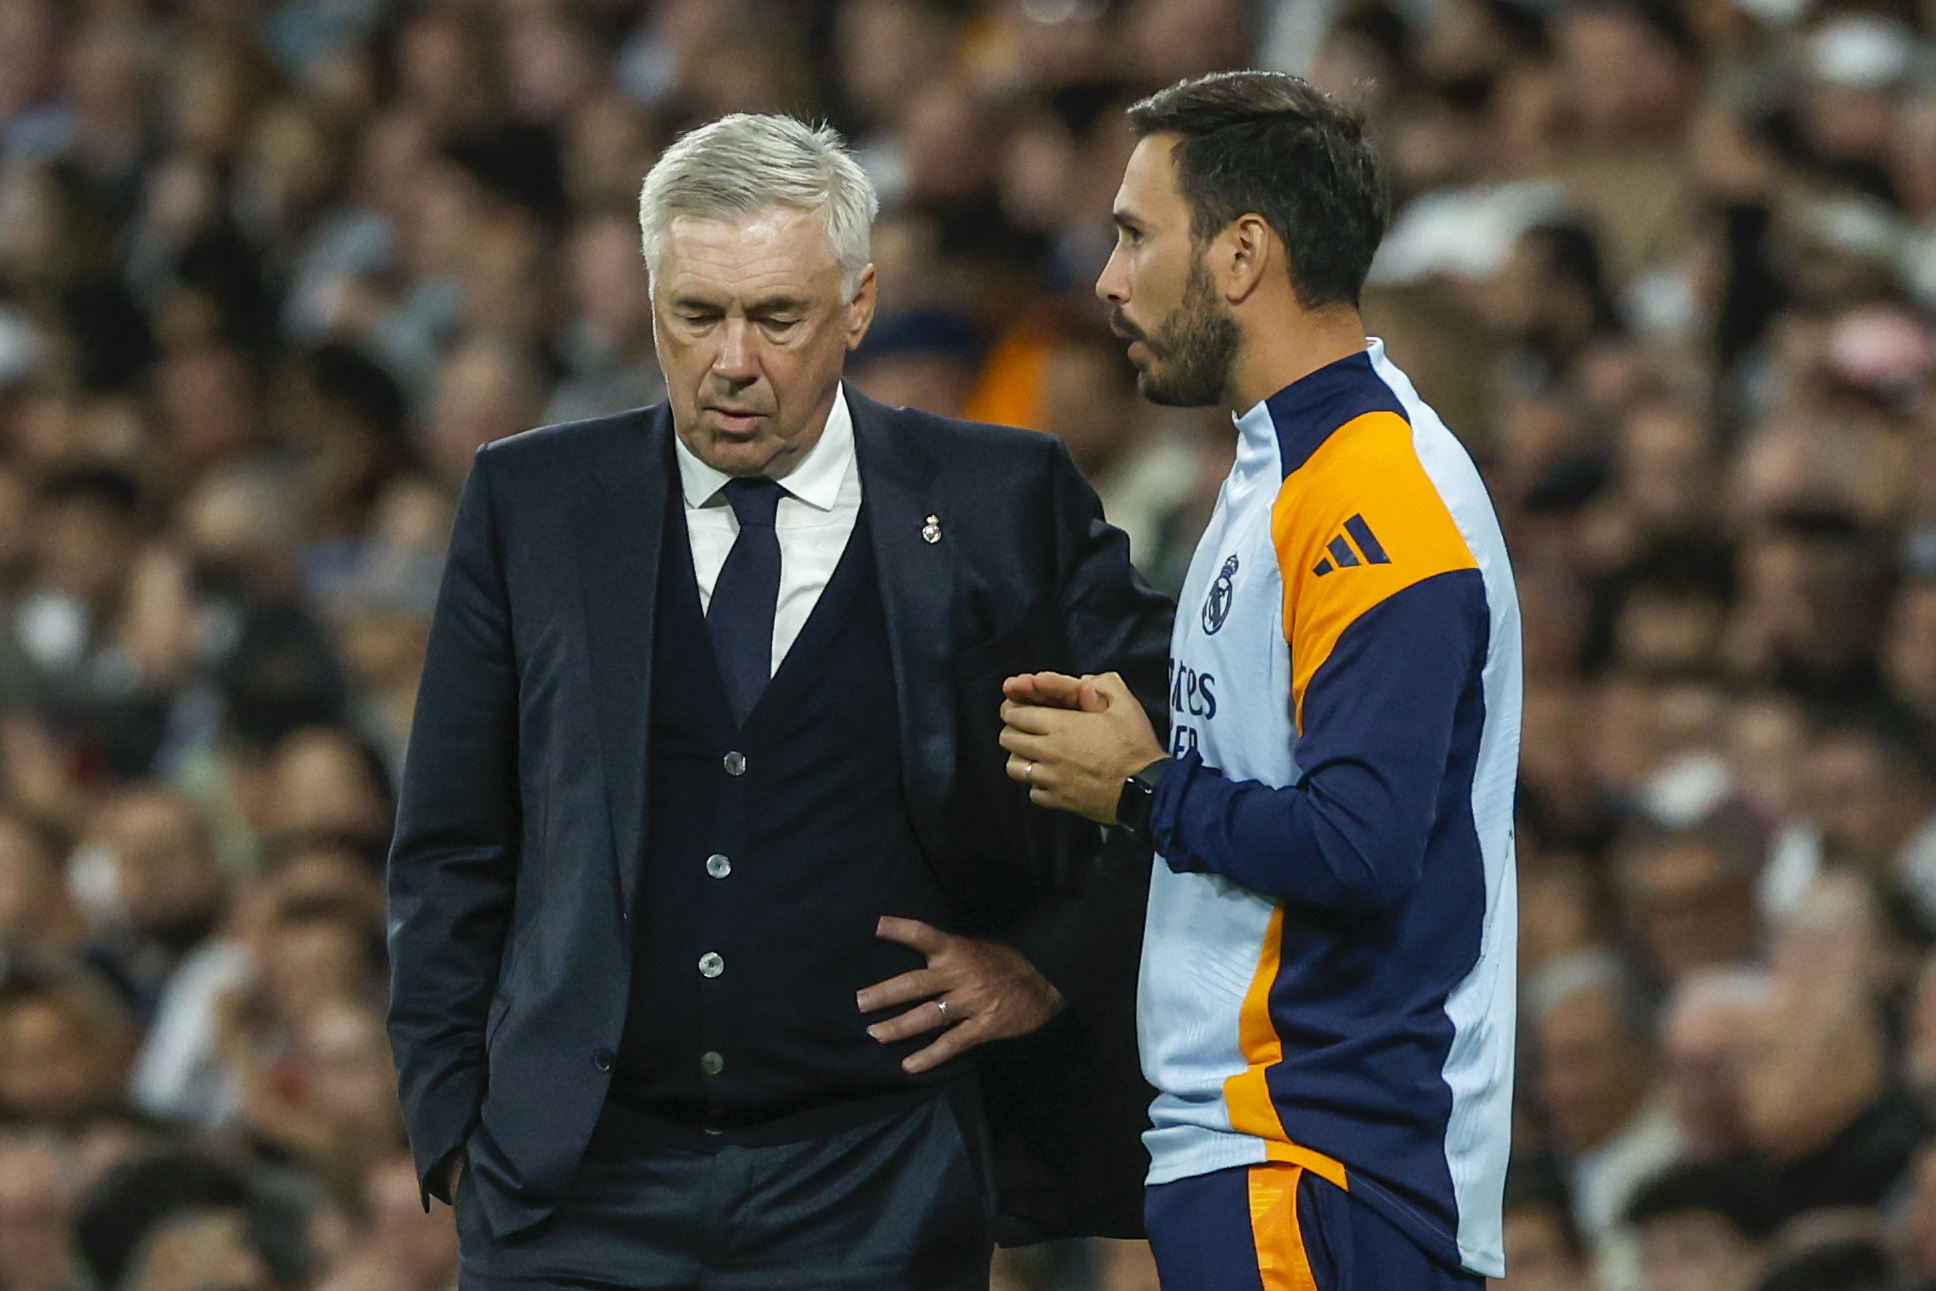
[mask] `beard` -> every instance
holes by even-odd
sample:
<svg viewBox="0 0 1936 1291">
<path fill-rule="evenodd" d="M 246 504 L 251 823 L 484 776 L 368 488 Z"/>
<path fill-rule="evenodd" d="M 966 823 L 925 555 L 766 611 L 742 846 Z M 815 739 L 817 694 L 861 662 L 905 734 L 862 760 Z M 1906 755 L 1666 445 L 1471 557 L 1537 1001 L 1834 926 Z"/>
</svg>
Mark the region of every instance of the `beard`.
<svg viewBox="0 0 1936 1291">
<path fill-rule="evenodd" d="M 1191 265 L 1181 304 L 1149 334 L 1131 324 L 1118 306 L 1113 312 L 1112 325 L 1118 334 L 1144 343 L 1151 353 L 1147 363 L 1138 366 L 1137 384 L 1140 392 L 1150 401 L 1162 406 L 1197 407 L 1222 403 L 1241 339 L 1237 324 L 1219 297 L 1209 273 L 1200 260 Z"/>
</svg>

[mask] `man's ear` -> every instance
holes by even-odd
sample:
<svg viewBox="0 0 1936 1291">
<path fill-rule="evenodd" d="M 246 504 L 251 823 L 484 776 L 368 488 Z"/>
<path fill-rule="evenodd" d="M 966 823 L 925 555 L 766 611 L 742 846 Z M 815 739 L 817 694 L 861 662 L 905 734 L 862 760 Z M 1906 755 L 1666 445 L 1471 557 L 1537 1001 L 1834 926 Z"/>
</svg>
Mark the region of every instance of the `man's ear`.
<svg viewBox="0 0 1936 1291">
<path fill-rule="evenodd" d="M 1281 245 L 1266 220 L 1254 213 L 1246 213 L 1238 217 L 1217 236 L 1213 249 L 1212 266 L 1226 301 L 1233 306 L 1240 304 L 1256 291 L 1269 274 L 1286 270 L 1278 262 L 1282 253 Z"/>
<path fill-rule="evenodd" d="M 856 282 L 853 296 L 847 307 L 847 348 L 851 351 L 859 347 L 872 324 L 877 303 L 877 278 L 875 268 L 871 263 L 865 266 Z"/>
</svg>

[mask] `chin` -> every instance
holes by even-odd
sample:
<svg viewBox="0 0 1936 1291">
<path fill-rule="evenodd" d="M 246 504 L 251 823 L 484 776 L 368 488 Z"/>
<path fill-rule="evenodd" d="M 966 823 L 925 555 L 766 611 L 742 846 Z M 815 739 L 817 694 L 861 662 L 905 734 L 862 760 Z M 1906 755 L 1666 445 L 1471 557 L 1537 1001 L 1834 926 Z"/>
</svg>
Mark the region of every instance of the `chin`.
<svg viewBox="0 0 1936 1291">
<path fill-rule="evenodd" d="M 755 476 L 764 473 L 775 454 L 774 446 L 760 441 L 750 441 L 720 437 L 713 437 L 708 446 L 708 451 L 700 455 L 705 463 L 715 469 L 732 476 Z"/>
</svg>

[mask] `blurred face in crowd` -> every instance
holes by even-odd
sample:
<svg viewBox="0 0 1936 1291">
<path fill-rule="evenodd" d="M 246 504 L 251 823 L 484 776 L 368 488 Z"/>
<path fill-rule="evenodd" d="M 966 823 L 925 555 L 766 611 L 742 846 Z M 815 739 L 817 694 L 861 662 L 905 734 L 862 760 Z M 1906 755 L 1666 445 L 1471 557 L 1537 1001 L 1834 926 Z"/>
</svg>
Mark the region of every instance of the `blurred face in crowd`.
<svg viewBox="0 0 1936 1291">
<path fill-rule="evenodd" d="M 44 841 L 19 821 L 0 816 L 0 944 L 52 947 L 74 936 L 78 930 L 78 915 L 63 884 L 58 862 Z"/>
<path fill-rule="evenodd" d="M 1792 808 L 1808 738 L 1807 722 L 1798 704 L 1782 696 L 1771 695 L 1738 703 L 1729 716 L 1726 734 L 1726 756 L 1732 778 L 1766 816 L 1777 820 L 1786 817 Z"/>
<path fill-rule="evenodd" d="M 69 1285 L 68 1230 L 74 1200 L 75 1172 L 54 1144 L 29 1137 L 0 1142 L 0 1270 L 5 1270 L 8 1290 L 40 1291 Z"/>
<path fill-rule="evenodd" d="M 541 406 L 529 374 L 506 348 L 493 340 L 481 338 L 456 350 L 439 371 L 426 430 L 433 466 L 453 490 L 463 482 L 479 447 L 532 426 Z"/>
<path fill-rule="evenodd" d="M 813 448 L 822 433 L 850 350 L 857 348 L 872 320 L 876 297 L 873 267 L 863 270 L 850 301 L 843 296 L 843 275 L 825 226 L 816 214 L 776 205 L 739 219 L 673 218 L 666 228 L 658 273 L 652 283 L 654 333 L 678 438 L 704 463 L 732 477 L 784 476 Z"/>
<path fill-rule="evenodd" d="M 114 1104 L 125 1075 L 129 1054 L 123 1038 L 78 1001 L 51 991 L 19 998 L 0 1010 L 0 1106 L 28 1120 L 63 1122 Z"/>
<path fill-rule="evenodd" d="M 239 1209 L 217 1209 L 186 1212 L 165 1222 L 148 1236 L 122 1284 L 130 1291 L 269 1291 L 274 1282 L 249 1236 L 247 1218 Z"/>
<path fill-rule="evenodd" d="M 1884 651 L 1884 665 L 1897 689 L 1930 720 L 1936 720 L 1936 579 L 1925 576 L 1905 585 L 1895 601 Z"/>
<path fill-rule="evenodd" d="M 1529 977 L 1542 965 L 1561 956 L 1592 947 L 1599 931 L 1595 908 L 1599 895 L 1587 862 L 1576 853 L 1538 851 L 1522 837 L 1519 866 L 1520 962 L 1522 976 Z"/>
<path fill-rule="evenodd" d="M 1888 874 L 1900 848 L 1932 811 L 1931 791 L 1909 767 L 1897 765 L 1876 742 L 1858 732 L 1832 734 L 1819 741 L 1806 761 L 1801 791 L 1804 809 L 1822 834 L 1830 859 L 1856 864 L 1878 878 Z"/>
<path fill-rule="evenodd" d="M 337 1000 L 318 1008 L 302 1031 L 300 1044 L 307 1061 L 310 1099 L 315 1110 L 364 1152 L 397 1139 L 402 1129 L 391 1054 L 380 1018 L 367 1009 Z"/>
<path fill-rule="evenodd" d="M 1594 1149 L 1623 1127 L 1638 1109 L 1646 1089 L 1650 1057 L 1628 1023 L 1615 986 L 1597 985 L 1579 988 L 1553 1005 L 1537 1023 L 1540 1098 L 1552 1116 L 1554 1130 L 1569 1152 L 1580 1153 Z"/>
<path fill-rule="evenodd" d="M 120 588 L 133 555 L 135 536 L 126 516 L 97 498 L 79 495 L 43 504 L 36 517 L 35 532 L 42 580 L 98 608 L 104 605 Z"/>
<path fill-rule="evenodd" d="M 1744 1123 L 1752 1146 L 1776 1160 L 1794 1160 L 1829 1142 L 1881 1094 L 1889 1078 L 1885 1033 L 1873 1001 L 1876 988 L 1874 931 L 1860 926 L 1875 915 L 1856 909 L 1849 890 L 1860 882 L 1844 870 L 1821 877 L 1776 930 L 1771 955 L 1775 988 L 1767 1005 L 1757 1010 L 1744 1040 L 1739 1071 Z"/>
<path fill-rule="evenodd" d="M 225 882 L 205 826 L 191 804 L 169 791 L 133 788 L 101 808 L 88 837 L 89 847 L 112 865 L 113 900 L 126 920 L 135 930 L 169 939 L 190 939 L 198 935 L 217 912 L 225 894 Z"/>
<path fill-rule="evenodd" d="M 1691 70 L 1683 59 L 1628 6 L 1614 2 L 1575 6 L 1556 27 L 1555 39 L 1561 72 L 1577 121 L 1596 139 L 1616 143 L 1655 133 L 1674 122 L 1686 106 Z"/>
<path fill-rule="evenodd" d="M 973 389 L 977 373 L 972 363 L 957 352 L 909 351 L 868 358 L 855 366 L 850 379 L 867 396 L 890 406 L 908 406 L 945 416 L 960 416 Z"/>
<path fill-rule="evenodd" d="M 609 344 L 626 345 L 649 333 L 649 286 L 640 257 L 637 232 L 631 221 L 615 214 L 590 220 L 575 233 L 570 248 L 571 289 L 580 320 Z"/>
<path fill-rule="evenodd" d="M 1620 890 L 1630 923 L 1638 937 L 1649 967 L 1665 982 L 1677 981 L 1695 969 L 1739 961 L 1752 949 L 1756 918 L 1751 886 L 1711 841 L 1684 833 L 1657 839 L 1629 851 L 1618 868 Z"/>
<path fill-rule="evenodd" d="M 1760 1249 L 1717 1215 L 1702 1211 L 1693 1211 L 1651 1219 L 1639 1229 L 1642 1271 L 1647 1291 L 1747 1291 L 1756 1285 L 1764 1262 Z"/>
<path fill-rule="evenodd" d="M 1710 662 L 1726 622 L 1727 607 L 1720 598 L 1658 587 L 1639 587 L 1629 593 L 1622 606 L 1615 629 L 1617 653 L 1622 666 L 1638 673 L 1656 676 L 1696 675 Z"/>
<path fill-rule="evenodd" d="M 1757 1005 L 1743 994 L 1704 993 L 1697 987 L 1690 994 L 1673 997 L 1662 1025 L 1661 1036 L 1667 1093 L 1692 1154 L 1701 1159 L 1720 1159 L 1747 1147 L 1739 1075 L 1744 1053 L 1757 1021 Z"/>
<path fill-rule="evenodd" d="M 353 742 L 339 732 L 318 728 L 296 732 L 278 749 L 271 768 L 271 795 L 268 824 L 272 832 L 365 838 L 388 835 L 388 806 L 369 766 Z"/>
<path fill-rule="evenodd" d="M 1180 137 L 1160 132 L 1142 139 L 1131 154 L 1115 204 L 1117 243 L 1096 286 L 1096 294 L 1111 305 L 1111 330 L 1129 342 L 1128 357 L 1137 370 L 1139 390 L 1153 403 L 1175 406 L 1205 406 L 1223 401 L 1242 338 L 1237 323 L 1218 292 L 1191 227 L 1191 211 L 1178 185 L 1172 151 Z"/>
<path fill-rule="evenodd" d="M 1508 1273 L 1505 1278 L 1488 1280 L 1489 1291 L 1586 1291 L 1590 1284 L 1582 1256 L 1568 1239 L 1564 1217 L 1555 1209 L 1544 1206 L 1519 1206 L 1508 1208 L 1503 1217 L 1503 1244 Z"/>
</svg>

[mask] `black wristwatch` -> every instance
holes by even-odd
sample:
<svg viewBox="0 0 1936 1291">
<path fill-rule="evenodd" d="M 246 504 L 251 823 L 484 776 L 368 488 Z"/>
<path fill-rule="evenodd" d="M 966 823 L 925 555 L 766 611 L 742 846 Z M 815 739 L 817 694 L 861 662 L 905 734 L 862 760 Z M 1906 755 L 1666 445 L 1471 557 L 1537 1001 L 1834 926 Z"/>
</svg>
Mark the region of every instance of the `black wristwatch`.
<svg viewBox="0 0 1936 1291">
<path fill-rule="evenodd" d="M 1149 827 L 1156 788 L 1174 759 L 1163 757 L 1136 772 L 1125 780 L 1116 808 L 1116 824 L 1140 842 L 1149 845 L 1155 844 Z"/>
</svg>

